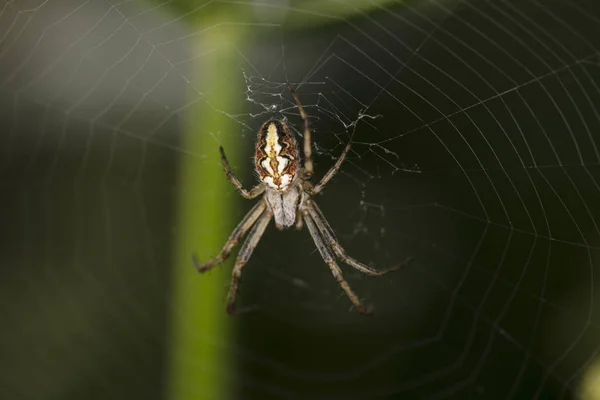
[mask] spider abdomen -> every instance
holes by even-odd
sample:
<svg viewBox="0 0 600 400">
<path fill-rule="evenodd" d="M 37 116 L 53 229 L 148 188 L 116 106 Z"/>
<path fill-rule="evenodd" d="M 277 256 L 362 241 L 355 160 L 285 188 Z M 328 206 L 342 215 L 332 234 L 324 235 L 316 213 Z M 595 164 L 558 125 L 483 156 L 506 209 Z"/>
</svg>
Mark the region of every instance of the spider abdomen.
<svg viewBox="0 0 600 400">
<path fill-rule="evenodd" d="M 295 224 L 297 217 L 298 210 L 302 201 L 302 188 L 298 185 L 293 185 L 290 189 L 283 192 L 280 192 L 276 190 L 268 189 L 265 194 L 265 199 L 269 207 L 272 211 L 277 226 L 286 228 Z"/>
<path fill-rule="evenodd" d="M 295 141 L 290 132 L 286 124 L 277 120 L 269 120 L 261 126 L 258 133 L 258 137 L 256 145 L 255 162 L 255 168 L 261 179 L 269 188 L 282 192 L 286 191 L 292 184 L 295 180 L 298 167 L 298 163 L 299 157 Z"/>
</svg>

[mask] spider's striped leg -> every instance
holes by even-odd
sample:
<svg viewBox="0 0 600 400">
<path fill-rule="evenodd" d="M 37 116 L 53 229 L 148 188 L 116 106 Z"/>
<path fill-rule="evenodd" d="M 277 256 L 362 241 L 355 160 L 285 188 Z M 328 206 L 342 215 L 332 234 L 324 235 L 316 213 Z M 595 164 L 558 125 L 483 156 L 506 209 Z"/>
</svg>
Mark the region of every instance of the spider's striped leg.
<svg viewBox="0 0 600 400">
<path fill-rule="evenodd" d="M 370 314 L 371 312 L 365 308 L 342 275 L 342 272 L 335 260 L 331 250 L 327 243 L 323 241 L 323 239 L 311 216 L 307 212 L 304 216 L 305 222 L 318 250 L 324 260 L 328 265 L 335 279 L 340 285 L 359 312 L 364 315 Z"/>
<path fill-rule="evenodd" d="M 297 212 L 297 216 L 295 226 L 296 230 L 301 230 L 303 226 L 303 221 L 302 217 L 301 212 Z"/>
<path fill-rule="evenodd" d="M 305 206 L 306 210 L 316 223 L 318 230 L 340 260 L 360 271 L 370 276 L 380 276 L 389 272 L 397 270 L 408 264 L 412 259 L 408 258 L 400 264 L 381 271 L 376 270 L 349 256 L 336 238 L 333 230 L 314 201 L 306 201 Z"/>
<path fill-rule="evenodd" d="M 193 255 L 193 261 L 197 270 L 202 273 L 208 271 L 216 265 L 221 263 L 228 258 L 233 248 L 257 220 L 266 208 L 266 204 L 264 200 L 260 200 L 245 216 L 231 234 L 220 253 L 214 258 L 203 264 L 199 264 L 196 255 Z"/>
<path fill-rule="evenodd" d="M 339 157 L 336 162 L 328 171 L 323 177 L 309 192 L 310 195 L 313 196 L 321 191 L 330 180 L 337 174 L 340 169 L 342 164 L 345 159 L 351 148 L 351 141 L 346 146 L 342 153 Z"/>
<path fill-rule="evenodd" d="M 227 300 L 227 312 L 231 315 L 235 315 L 235 300 L 236 296 L 242 269 L 249 259 L 262 236 L 273 215 L 271 211 L 267 210 L 261 216 L 253 227 L 241 248 L 238 254 L 232 274 L 232 279 Z"/>
<path fill-rule="evenodd" d="M 296 103 L 298 109 L 303 119 L 304 123 L 304 128 L 303 139 L 304 144 L 303 148 L 304 152 L 304 179 L 309 179 L 313 174 L 312 148 L 311 147 L 311 134 L 308 117 L 303 107 L 300 102 L 299 98 L 290 84 L 288 84 L 288 88 L 292 94 Z"/>
<path fill-rule="evenodd" d="M 225 154 L 223 147 L 220 147 L 221 161 L 227 177 L 236 188 L 243 197 L 247 199 L 252 199 L 264 192 L 265 188 L 264 184 L 259 184 L 254 187 L 249 191 L 243 188 L 242 184 L 232 171 Z"/>
</svg>

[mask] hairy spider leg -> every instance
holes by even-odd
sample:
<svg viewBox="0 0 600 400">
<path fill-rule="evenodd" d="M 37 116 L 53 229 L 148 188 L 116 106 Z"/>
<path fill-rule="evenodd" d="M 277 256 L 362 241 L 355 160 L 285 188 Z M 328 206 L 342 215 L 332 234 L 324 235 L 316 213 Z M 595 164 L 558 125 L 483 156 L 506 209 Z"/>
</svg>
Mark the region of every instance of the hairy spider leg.
<svg viewBox="0 0 600 400">
<path fill-rule="evenodd" d="M 235 300 L 239 283 L 241 277 L 242 269 L 246 264 L 251 256 L 256 246 L 261 238 L 273 215 L 271 211 L 268 208 L 262 215 L 253 227 L 251 231 L 242 246 L 239 252 L 233 269 L 231 283 L 227 299 L 227 312 L 231 315 L 235 315 Z"/>
<path fill-rule="evenodd" d="M 304 123 L 304 134 L 303 132 L 304 143 L 303 147 L 304 153 L 304 179 L 309 179 L 313 174 L 312 148 L 311 147 L 311 133 L 310 129 L 308 116 L 305 111 L 295 91 L 289 83 L 288 88 L 293 96 Z"/>
<path fill-rule="evenodd" d="M 248 199 L 252 199 L 263 193 L 265 191 L 265 187 L 263 184 L 259 184 L 254 187 L 248 192 L 243 186 L 239 180 L 232 171 L 229 164 L 224 151 L 223 147 L 221 145 L 220 150 L 222 164 L 225 171 L 227 177 L 237 190 L 244 198 Z"/>
<path fill-rule="evenodd" d="M 329 267 L 334 277 L 354 305 L 361 314 L 366 315 L 370 314 L 370 310 L 366 309 L 345 279 L 343 278 L 341 270 L 335 261 L 332 251 L 324 241 L 310 215 L 306 212 L 304 215 L 304 219 L 312 238 L 323 259 Z"/>
<path fill-rule="evenodd" d="M 348 255 L 337 239 L 333 230 L 314 201 L 308 200 L 305 205 L 307 211 L 316 224 L 319 231 L 326 242 L 341 261 L 367 275 L 372 276 L 380 276 L 390 272 L 395 271 L 403 267 L 409 263 L 411 259 L 409 258 L 399 264 L 383 270 L 376 270 L 353 258 Z"/>
<path fill-rule="evenodd" d="M 208 271 L 228 258 L 232 250 L 249 229 L 254 225 L 257 220 L 264 212 L 266 208 L 266 204 L 262 199 L 246 214 L 242 220 L 233 231 L 219 254 L 214 258 L 203 264 L 199 264 L 197 257 L 194 253 L 193 260 L 196 269 L 201 273 Z"/>
</svg>

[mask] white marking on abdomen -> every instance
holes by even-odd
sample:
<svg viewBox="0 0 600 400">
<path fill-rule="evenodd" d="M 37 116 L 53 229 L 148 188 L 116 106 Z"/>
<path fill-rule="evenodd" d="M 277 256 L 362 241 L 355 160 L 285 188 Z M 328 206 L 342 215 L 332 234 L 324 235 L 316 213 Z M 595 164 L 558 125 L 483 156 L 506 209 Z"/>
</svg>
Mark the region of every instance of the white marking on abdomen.
<svg viewBox="0 0 600 400">
<path fill-rule="evenodd" d="M 266 145 L 264 149 L 265 153 L 270 155 L 273 149 L 277 157 L 280 153 L 282 146 L 278 143 L 279 139 L 276 123 L 271 123 L 267 130 Z"/>
<path fill-rule="evenodd" d="M 285 168 L 286 168 L 289 163 L 289 161 L 286 157 L 278 156 L 276 158 L 278 162 L 278 173 L 281 174 Z"/>
<path fill-rule="evenodd" d="M 269 176 L 266 177 L 262 180 L 274 189 L 279 189 L 279 187 L 273 183 L 273 177 Z"/>
<path fill-rule="evenodd" d="M 292 180 L 292 178 L 290 174 L 285 174 L 281 176 L 281 183 L 280 188 L 283 189 L 287 188 L 291 182 Z"/>
<path fill-rule="evenodd" d="M 271 166 L 270 163 L 271 158 L 265 158 L 261 163 L 262 166 L 267 170 L 270 175 L 274 175 L 274 171 Z"/>
</svg>

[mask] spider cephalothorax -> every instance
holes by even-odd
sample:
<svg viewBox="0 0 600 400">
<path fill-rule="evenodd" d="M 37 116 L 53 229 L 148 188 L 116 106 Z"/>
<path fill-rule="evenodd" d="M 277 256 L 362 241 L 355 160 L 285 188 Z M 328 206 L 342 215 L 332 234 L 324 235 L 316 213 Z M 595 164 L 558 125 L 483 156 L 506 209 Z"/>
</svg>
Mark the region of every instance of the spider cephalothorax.
<svg viewBox="0 0 600 400">
<path fill-rule="evenodd" d="M 247 262 L 271 219 L 275 220 L 277 228 L 282 229 L 294 225 L 301 230 L 304 221 L 322 257 L 330 268 L 335 278 L 361 314 L 369 313 L 344 279 L 341 270 L 335 260 L 336 257 L 356 269 L 370 276 L 379 276 L 398 269 L 408 261 L 383 271 L 375 270 L 348 255 L 338 241 L 333 230 L 312 198 L 323 189 L 328 182 L 339 170 L 351 147 L 349 142 L 336 162 L 323 177 L 319 183 L 313 186 L 309 180 L 313 173 L 309 124 L 307 115 L 293 89 L 289 87 L 304 122 L 304 166 L 300 168 L 299 152 L 295 140 L 286 124 L 277 120 L 269 120 L 260 127 L 258 134 L 255 156 L 255 169 L 262 181 L 248 192 L 232 172 L 222 147 L 220 149 L 222 163 L 227 176 L 242 196 L 248 199 L 252 199 L 264 193 L 263 197 L 246 215 L 234 230 L 220 253 L 213 259 L 201 265 L 194 256 L 194 262 L 199 273 L 207 271 L 225 260 L 244 235 L 250 231 L 240 250 L 233 269 L 231 286 L 228 294 L 227 309 L 230 314 L 235 314 L 235 299 L 242 268 Z"/>
</svg>

